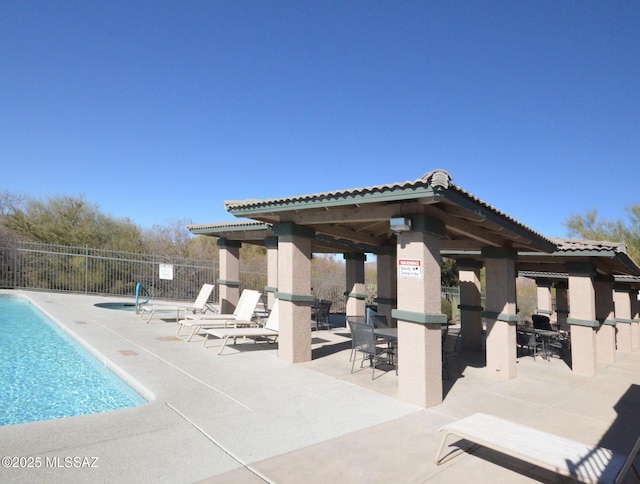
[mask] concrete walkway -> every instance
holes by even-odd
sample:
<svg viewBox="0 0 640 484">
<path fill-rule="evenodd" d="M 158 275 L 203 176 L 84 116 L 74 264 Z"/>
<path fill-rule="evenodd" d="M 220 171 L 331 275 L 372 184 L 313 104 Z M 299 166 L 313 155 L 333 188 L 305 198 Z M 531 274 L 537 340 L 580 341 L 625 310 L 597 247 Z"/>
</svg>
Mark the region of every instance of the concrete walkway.
<svg viewBox="0 0 640 484">
<path fill-rule="evenodd" d="M 480 410 L 590 444 L 598 444 L 626 453 L 640 433 L 640 351 L 618 355 L 616 364 L 600 368 L 597 377 L 575 377 L 563 361 L 519 358 L 517 379 L 502 382 L 487 376 L 481 355 L 462 355 L 462 376 L 445 383 L 445 402 L 426 410 L 397 401 L 397 378 L 393 372 L 377 371 L 374 382 L 368 367 L 351 375 L 350 343 L 344 330 L 313 332 L 314 361 L 292 366 L 277 360 L 277 345 L 245 343 L 229 347 L 218 357 L 215 340 L 205 350 L 199 337 L 188 343 L 175 337 L 176 323 L 155 319 L 147 325 L 130 311 L 97 308 L 94 304 L 126 299 L 51 293 L 3 291 L 10 294 L 24 294 L 61 325 L 73 333 L 149 398 L 149 403 L 135 408 L 100 414 L 0 427 L 0 456 L 39 458 L 40 468 L 0 468 L 0 482 L 110 482 L 225 483 L 426 482 L 459 482 L 472 477 L 477 482 L 547 482 L 555 477 L 539 469 L 480 449 L 435 467 L 434 458 L 439 441 L 438 427 Z M 75 462 L 98 467 L 66 467 L 65 458 L 76 458 Z"/>
</svg>

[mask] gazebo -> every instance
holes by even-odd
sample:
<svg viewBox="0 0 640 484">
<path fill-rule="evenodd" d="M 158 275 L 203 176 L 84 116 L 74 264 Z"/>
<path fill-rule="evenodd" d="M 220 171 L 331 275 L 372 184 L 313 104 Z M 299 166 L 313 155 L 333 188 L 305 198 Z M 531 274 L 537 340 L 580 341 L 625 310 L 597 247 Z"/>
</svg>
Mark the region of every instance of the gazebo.
<svg viewBox="0 0 640 484">
<path fill-rule="evenodd" d="M 346 261 L 347 314 L 365 315 L 364 264 L 367 252 L 377 256 L 378 304 L 380 312 L 397 321 L 399 348 L 399 395 L 403 401 L 426 407 L 442 402 L 441 324 L 448 322 L 441 312 L 440 285 L 440 264 L 443 251 L 477 251 L 486 269 L 486 302 L 482 314 L 486 327 L 486 369 L 498 378 L 508 379 L 516 376 L 515 327 L 518 317 L 516 313 L 516 265 L 519 253 L 550 254 L 558 248 L 555 243 L 454 184 L 448 172 L 438 168 L 413 181 L 274 199 L 252 199 L 225 202 L 226 210 L 235 216 L 253 220 L 249 222 L 189 226 L 192 232 L 220 237 L 220 299 L 227 304 L 234 304 L 239 295 L 238 267 L 239 247 L 243 242 L 265 244 L 268 255 L 268 292 L 280 300 L 279 358 L 291 363 L 307 361 L 311 358 L 310 306 L 312 301 L 310 275 L 310 260 L 314 252 L 343 253 Z M 478 263 L 471 258 L 463 260 L 461 283 L 469 276 L 476 285 Z M 482 328 L 475 324 L 463 335 L 473 347 L 480 340 Z M 480 314 L 482 308 L 469 305 L 466 310 Z"/>
</svg>

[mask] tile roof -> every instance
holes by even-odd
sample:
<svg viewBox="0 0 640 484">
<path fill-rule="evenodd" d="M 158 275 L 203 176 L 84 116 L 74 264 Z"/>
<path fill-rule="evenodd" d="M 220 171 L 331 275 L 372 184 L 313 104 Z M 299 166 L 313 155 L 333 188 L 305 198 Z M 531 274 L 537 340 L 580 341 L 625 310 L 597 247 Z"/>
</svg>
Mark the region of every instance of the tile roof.
<svg viewBox="0 0 640 484">
<path fill-rule="evenodd" d="M 409 200 L 424 197 L 427 191 L 433 192 L 437 196 L 446 197 L 447 193 L 454 193 L 475 204 L 480 206 L 482 210 L 493 214 L 551 244 L 550 239 L 535 231 L 509 215 L 454 184 L 451 176 L 446 170 L 438 169 L 426 173 L 416 180 L 357 188 L 324 192 L 312 194 L 279 198 L 261 199 L 230 200 L 224 201 L 226 210 L 232 213 L 236 211 L 253 211 L 268 210 L 276 207 L 293 209 L 299 206 L 331 201 L 334 206 L 353 204 L 360 204 L 385 201 L 394 201 Z"/>
<path fill-rule="evenodd" d="M 584 239 L 551 238 L 551 240 L 556 243 L 558 252 L 583 252 L 587 251 L 596 252 L 610 252 L 627 254 L 627 248 L 624 243 L 607 241 L 599 241 Z"/>
<path fill-rule="evenodd" d="M 226 232 L 248 230 L 270 230 L 272 225 L 263 222 L 255 221 L 239 221 L 237 222 L 226 222 L 202 224 L 191 224 L 187 225 L 187 229 L 194 233 L 217 231 Z"/>
</svg>

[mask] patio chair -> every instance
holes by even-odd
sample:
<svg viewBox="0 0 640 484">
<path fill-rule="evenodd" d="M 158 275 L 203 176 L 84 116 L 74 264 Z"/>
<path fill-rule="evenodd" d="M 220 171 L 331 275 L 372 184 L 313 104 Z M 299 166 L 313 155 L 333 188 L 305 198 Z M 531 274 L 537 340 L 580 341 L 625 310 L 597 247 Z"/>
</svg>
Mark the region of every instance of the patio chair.
<svg viewBox="0 0 640 484">
<path fill-rule="evenodd" d="M 223 339 L 223 344 L 218 354 L 222 354 L 229 340 L 233 337 L 233 345 L 238 338 L 247 338 L 254 339 L 255 343 L 259 339 L 265 339 L 274 344 L 279 334 L 279 300 L 276 300 L 264 327 L 249 327 L 219 328 L 211 329 L 205 331 L 205 338 L 203 342 L 204 348 L 210 336 Z M 245 322 L 250 324 L 250 321 Z M 242 322 L 237 320 L 235 322 Z"/>
<path fill-rule="evenodd" d="M 446 372 L 447 378 L 448 380 L 450 378 L 449 369 L 450 364 L 449 363 L 450 359 L 455 358 L 458 371 L 458 374 L 461 374 L 458 358 L 458 349 L 461 332 L 458 330 L 450 332 L 448 328 L 443 331 L 442 354 L 442 365 Z"/>
<path fill-rule="evenodd" d="M 253 320 L 256 309 L 261 293 L 257 291 L 244 289 L 242 293 L 234 312 L 230 314 L 224 314 L 218 313 L 214 314 L 192 315 L 188 315 L 183 319 L 178 321 L 178 328 L 176 334 L 179 338 L 186 339 L 181 335 L 181 331 L 186 328 L 191 328 L 191 332 L 185 341 L 191 341 L 192 337 L 200 330 L 217 326 L 221 326 L 225 327 L 230 323 L 234 325 L 243 324 L 249 325 Z"/>
<path fill-rule="evenodd" d="M 539 330 L 543 330 L 554 331 L 550 323 L 550 317 L 543 315 L 535 314 L 531 316 L 531 317 L 534 328 Z"/>
<path fill-rule="evenodd" d="M 352 335 L 352 347 L 349 361 L 352 361 L 355 354 L 355 340 L 353 337 L 353 332 L 351 329 L 351 323 L 365 324 L 366 320 L 364 316 L 346 316 L 346 321 L 347 325 L 349 328 Z"/>
<path fill-rule="evenodd" d="M 186 313 L 191 312 L 194 314 L 203 314 L 209 311 L 215 311 L 214 307 L 207 302 L 212 293 L 214 288 L 214 284 L 203 284 L 203 285 L 196 299 L 193 304 L 182 302 L 170 302 L 141 306 L 140 309 L 140 319 L 143 319 L 143 314 L 148 313 L 148 317 L 145 321 L 147 324 L 157 312 L 161 312 L 176 311 L 176 323 L 180 318 L 180 313 L 184 311 Z"/>
<path fill-rule="evenodd" d="M 516 339 L 517 347 L 522 353 L 522 350 L 526 350 L 531 353 L 535 362 L 535 358 L 537 355 L 539 350 L 542 350 L 542 342 L 538 338 L 535 332 L 525 331 L 516 331 Z"/>
<path fill-rule="evenodd" d="M 316 310 L 312 317 L 312 328 L 315 327 L 316 332 L 322 327 L 325 329 L 331 329 L 331 326 L 329 322 L 330 309 L 333 301 L 327 300 L 318 300 L 316 303 Z"/>
<path fill-rule="evenodd" d="M 372 367 L 372 380 L 375 379 L 375 366 L 382 357 L 386 357 L 387 361 L 393 365 L 397 375 L 397 365 L 394 357 L 394 353 L 389 347 L 381 348 L 377 346 L 377 340 L 375 335 L 373 326 L 357 323 L 350 323 L 351 330 L 354 343 L 355 351 L 362 353 L 363 357 L 361 361 L 361 369 L 363 365 L 364 360 L 368 358 Z M 353 374 L 356 358 L 353 358 L 351 373 Z"/>
</svg>

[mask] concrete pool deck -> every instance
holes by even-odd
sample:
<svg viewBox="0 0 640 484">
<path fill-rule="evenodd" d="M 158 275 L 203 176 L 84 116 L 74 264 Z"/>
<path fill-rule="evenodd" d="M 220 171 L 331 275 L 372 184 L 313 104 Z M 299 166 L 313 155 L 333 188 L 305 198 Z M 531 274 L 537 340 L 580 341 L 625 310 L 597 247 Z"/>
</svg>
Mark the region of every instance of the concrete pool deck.
<svg viewBox="0 0 640 484">
<path fill-rule="evenodd" d="M 600 367 L 596 377 L 576 377 L 562 360 L 525 357 L 518 359 L 518 378 L 506 382 L 490 378 L 483 367 L 482 355 L 461 355 L 462 377 L 445 382 L 445 402 L 427 410 L 397 401 L 397 379 L 394 372 L 377 371 L 373 382 L 369 367 L 350 375 L 350 343 L 343 329 L 313 333 L 314 360 L 293 366 L 277 359 L 277 345 L 246 343 L 229 347 L 218 357 L 215 340 L 205 349 L 198 338 L 189 343 L 175 337 L 176 323 L 155 319 L 147 325 L 132 312 L 95 307 L 96 303 L 123 301 L 127 299 L 45 292 L 0 291 L 4 293 L 25 295 L 94 350 L 152 397 L 148 405 L 100 414 L 0 427 L 0 456 L 22 457 L 15 467 L 0 467 L 0 482 L 120 482 L 215 483 L 434 482 L 458 482 L 471 477 L 477 482 L 546 482 L 553 476 L 537 468 L 481 449 L 436 466 L 433 460 L 440 440 L 438 427 L 476 412 L 490 413 L 589 444 L 597 444 L 627 453 L 640 432 L 640 349 L 628 354 L 618 353 L 616 364 Z"/>
</svg>

